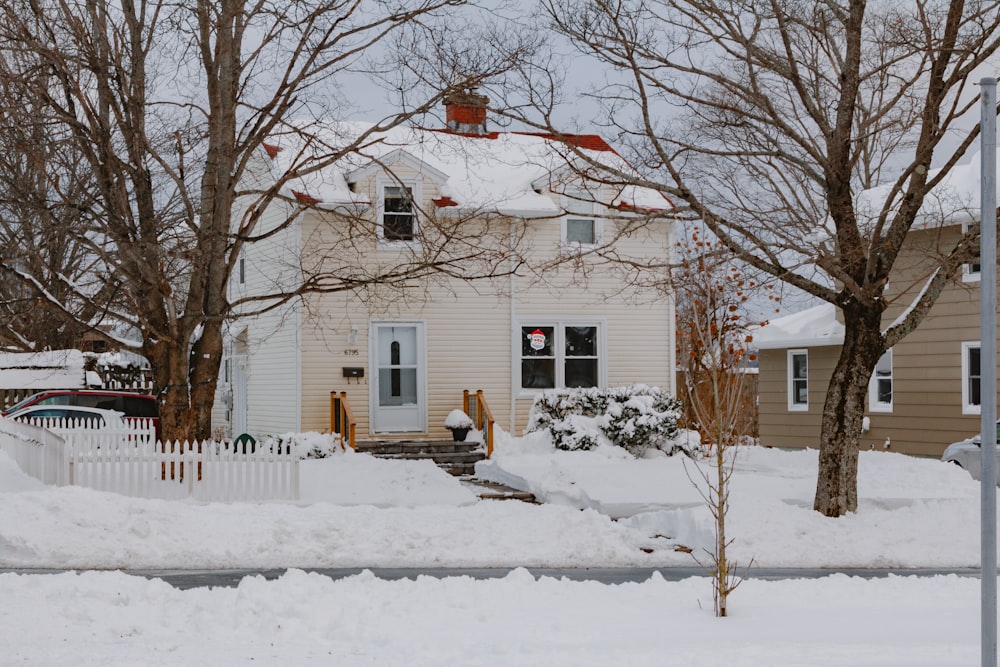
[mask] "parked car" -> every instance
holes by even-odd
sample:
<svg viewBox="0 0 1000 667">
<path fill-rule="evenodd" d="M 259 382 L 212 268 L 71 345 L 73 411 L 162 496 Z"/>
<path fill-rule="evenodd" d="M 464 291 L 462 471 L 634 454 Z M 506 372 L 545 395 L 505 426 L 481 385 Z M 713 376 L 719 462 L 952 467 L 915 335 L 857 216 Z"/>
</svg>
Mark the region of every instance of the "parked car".
<svg viewBox="0 0 1000 667">
<path fill-rule="evenodd" d="M 981 459 L 981 435 L 977 434 L 969 438 L 950 444 L 945 450 L 941 457 L 942 461 L 954 463 L 968 471 L 973 478 L 977 480 L 981 479 L 982 472 Z M 997 450 L 998 471 L 1000 471 L 1000 445 Z M 997 421 L 997 438 L 1000 443 L 1000 421 Z"/>
<path fill-rule="evenodd" d="M 8 417 L 30 406 L 67 406 L 84 407 L 118 411 L 124 415 L 126 419 L 135 418 L 152 419 L 158 438 L 160 434 L 158 404 L 154 396 L 132 392 L 93 390 L 48 390 L 31 395 L 4 411 L 2 415 Z"/>
<path fill-rule="evenodd" d="M 118 411 L 81 406 L 39 405 L 31 405 L 12 412 L 6 418 L 21 421 L 28 421 L 48 419 L 76 420 L 76 425 L 85 428 L 102 428 L 111 427 L 124 430 L 128 426 L 122 413 Z"/>
</svg>

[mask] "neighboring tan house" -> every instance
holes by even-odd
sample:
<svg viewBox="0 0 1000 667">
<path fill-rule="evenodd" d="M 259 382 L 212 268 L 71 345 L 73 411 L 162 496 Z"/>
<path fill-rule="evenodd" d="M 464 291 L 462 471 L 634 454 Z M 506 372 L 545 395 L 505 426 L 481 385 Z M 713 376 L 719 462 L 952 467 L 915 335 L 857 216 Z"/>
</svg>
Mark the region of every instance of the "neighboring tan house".
<svg viewBox="0 0 1000 667">
<path fill-rule="evenodd" d="M 946 288 L 921 325 L 881 358 L 870 382 L 866 426 L 861 441 L 861 447 L 939 457 L 947 445 L 980 431 L 979 288 L 979 265 L 966 265 L 955 282 Z M 759 431 L 762 444 L 784 447 L 818 447 L 825 394 L 843 342 L 843 323 L 833 305 L 826 304 L 772 321 L 754 337 L 759 349 Z M 956 167 L 935 191 L 936 196 L 925 204 L 926 213 L 910 233 L 885 295 L 890 304 L 884 315 L 883 326 L 888 326 L 904 312 L 928 278 L 928 265 L 942 248 L 951 248 L 967 224 L 978 219 L 979 158 L 974 155 L 971 164 Z M 878 188 L 865 194 L 875 203 L 879 196 Z"/>
<path fill-rule="evenodd" d="M 673 302 L 660 291 L 631 285 L 620 266 L 601 266 L 584 255 L 614 238 L 625 222 L 671 205 L 656 191 L 583 182 L 568 165 L 568 142 L 594 159 L 624 169 L 630 168 L 599 136 L 579 135 L 557 139 L 537 134 L 487 131 L 484 97 L 465 94 L 445 104 L 449 129 L 395 128 L 369 140 L 363 152 L 294 181 L 284 192 L 288 199 L 271 203 L 261 223 L 267 231 L 302 208 L 293 225 L 246 249 L 229 286 L 233 301 L 295 285 L 304 277 L 357 278 L 434 253 L 442 230 L 455 229 L 469 262 L 495 262 L 499 277 L 472 283 L 437 274 L 410 281 L 403 293 L 377 286 L 303 297 L 261 315 L 236 319 L 230 325 L 214 425 L 218 430 L 256 435 L 331 430 L 331 392 L 347 392 L 359 436 L 444 437 L 447 413 L 462 406 L 463 390 L 482 390 L 499 428 L 520 433 L 535 397 L 545 388 L 648 384 L 673 392 L 674 347 Z M 638 228 L 613 246 L 622 257 L 645 257 L 664 265 L 674 248 L 671 226 L 663 220 Z M 264 187 L 302 151 L 293 136 L 267 146 L 255 175 Z M 358 124 L 336 123 L 320 139 L 332 143 L 349 141 L 365 128 Z M 521 256 L 529 262 L 509 276 Z"/>
</svg>

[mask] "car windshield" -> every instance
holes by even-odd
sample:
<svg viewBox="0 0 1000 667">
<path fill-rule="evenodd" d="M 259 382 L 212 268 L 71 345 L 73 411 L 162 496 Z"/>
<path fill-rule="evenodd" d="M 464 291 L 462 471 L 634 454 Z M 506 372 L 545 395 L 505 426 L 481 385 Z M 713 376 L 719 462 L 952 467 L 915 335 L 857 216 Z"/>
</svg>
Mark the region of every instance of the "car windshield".
<svg viewBox="0 0 1000 667">
<path fill-rule="evenodd" d="M 17 403 L 3 411 L 6 413 L 10 413 L 15 411 L 34 401 L 42 392 L 38 392 L 27 397 L 23 399 Z"/>
</svg>

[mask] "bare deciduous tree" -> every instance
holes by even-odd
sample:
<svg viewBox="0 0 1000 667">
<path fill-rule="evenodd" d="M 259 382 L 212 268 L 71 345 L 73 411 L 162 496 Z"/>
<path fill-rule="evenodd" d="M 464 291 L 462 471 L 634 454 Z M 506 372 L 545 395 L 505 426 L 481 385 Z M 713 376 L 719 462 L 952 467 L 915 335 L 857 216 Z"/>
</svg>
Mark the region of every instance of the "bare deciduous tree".
<svg viewBox="0 0 1000 667">
<path fill-rule="evenodd" d="M 721 243 L 706 241 L 696 229 L 679 246 L 679 265 L 673 276 L 672 285 L 677 297 L 678 360 L 685 376 L 687 407 L 696 420 L 703 444 L 714 465 L 708 470 L 698 468 L 696 474 L 688 473 L 709 508 L 715 523 L 715 542 L 712 550 L 706 550 L 707 562 L 695 553 L 694 558 L 712 572 L 716 616 L 727 617 L 728 597 L 743 581 L 738 563 L 729 559 L 726 551 L 733 541 L 727 534 L 727 517 L 730 504 L 730 484 L 741 439 L 745 439 L 748 413 L 752 404 L 747 399 L 746 383 L 752 331 L 759 323 L 750 319 L 745 309 L 751 294 L 763 288 L 745 274 Z"/>
<path fill-rule="evenodd" d="M 386 1 L 318 0 L 297 3 L 189 0 L 170 2 L 17 0 L 0 8 L 0 49 L 5 85 L 33 104 L 37 116 L 73 146 L 92 187 L 89 200 L 80 205 L 85 225 L 63 216 L 58 224 L 87 250 L 90 278 L 100 276 L 102 285 L 76 283 L 71 275 L 41 274 L 12 257 L 1 265 L 7 277 L 16 277 L 57 314 L 87 328 L 102 318 L 129 325 L 141 338 L 140 352 L 150 361 L 159 398 L 164 435 L 171 438 L 204 438 L 210 435 L 210 418 L 221 359 L 223 322 L 234 313 L 225 289 L 244 246 L 266 238 L 276 230 L 260 231 L 261 212 L 274 201 L 286 199 L 285 185 L 363 148 L 372 137 L 436 106 L 444 96 L 503 70 L 505 57 L 519 57 L 517 49 L 498 52 L 473 76 L 454 76 L 437 90 L 340 145 L 310 141 L 308 124 L 292 120 L 340 117 L 349 110 L 348 97 L 337 86 L 340 75 L 357 73 L 373 50 L 405 33 L 412 44 L 445 12 L 464 3 L 449 0 Z M 439 269 L 461 274 L 453 256 L 422 256 L 362 278 L 341 267 L 327 276 L 307 276 L 303 284 L 275 296 L 268 305 L 312 292 L 363 287 L 370 284 L 397 285 Z M 302 135 L 307 146 L 277 179 L 259 192 L 239 188 L 270 137 L 290 133 Z M 58 188 L 48 188 L 39 209 L 69 204 Z M 235 220 L 234 205 L 242 195 L 252 202 Z M 309 203 L 292 200 L 297 212 L 282 224 L 290 225 Z M 44 167 L 35 175 L 52 185 L 57 176 Z M 73 300 L 91 304 L 86 310 L 70 307 Z"/>
<path fill-rule="evenodd" d="M 553 29 L 585 55 L 607 66 L 607 78 L 593 93 L 620 145 L 630 147 L 632 161 L 644 170 L 644 179 L 606 171 L 606 179 L 658 188 L 682 208 L 688 219 L 699 219 L 734 255 L 754 268 L 836 306 L 844 318 L 845 338 L 823 407 L 815 509 L 830 517 L 856 510 L 858 449 L 868 381 L 879 357 L 919 325 L 944 288 L 979 242 L 975 225 L 958 241 L 927 254 L 923 284 L 902 318 L 883 329 L 882 316 L 890 302 L 885 287 L 927 196 L 976 141 L 979 127 L 962 128 L 962 116 L 977 105 L 969 78 L 996 55 L 1000 41 L 1000 3 L 991 1 L 936 0 L 912 3 L 812 0 L 805 2 L 713 0 L 544 0 L 544 11 Z M 868 207 L 859 206 L 859 192 L 883 184 L 883 196 Z M 532 122 L 552 130 L 547 107 Z M 534 92 L 547 89 L 548 78 Z"/>
</svg>

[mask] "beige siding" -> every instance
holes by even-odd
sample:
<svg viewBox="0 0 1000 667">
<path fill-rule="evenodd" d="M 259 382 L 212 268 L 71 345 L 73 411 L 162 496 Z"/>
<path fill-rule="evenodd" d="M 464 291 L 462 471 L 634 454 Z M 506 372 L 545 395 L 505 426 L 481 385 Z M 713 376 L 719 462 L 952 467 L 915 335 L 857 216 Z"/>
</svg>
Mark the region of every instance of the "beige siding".
<svg viewBox="0 0 1000 667">
<path fill-rule="evenodd" d="M 788 350 L 761 350 L 759 357 L 759 431 L 761 443 L 769 446 L 784 447 L 818 447 L 825 392 L 839 353 L 840 347 L 816 347 L 808 349 L 808 411 L 793 411 L 788 409 Z"/>
<path fill-rule="evenodd" d="M 448 412 L 461 406 L 462 390 L 483 390 L 499 427 L 520 434 L 534 395 L 519 391 L 520 347 L 520 322 L 573 319 L 605 322 L 605 360 L 608 385 L 643 383 L 672 389 L 672 312 L 669 300 L 640 290 L 624 289 L 622 277 L 592 268 L 582 273 L 566 269 L 534 275 L 526 271 L 514 280 L 513 323 L 509 278 L 470 284 L 454 281 L 414 285 L 405 295 L 383 292 L 379 297 L 332 294 L 309 299 L 303 312 L 302 345 L 302 429 L 323 430 L 330 428 L 330 391 L 347 391 L 361 436 L 368 434 L 370 411 L 369 322 L 374 319 L 418 320 L 425 324 L 427 344 L 428 436 L 445 436 L 443 421 Z M 559 252 L 560 220 L 511 220 L 485 230 L 482 244 L 507 244 L 512 223 L 516 233 L 526 224 L 524 243 L 535 261 Z M 304 224 L 304 237 L 319 248 L 343 247 L 335 232 L 345 226 L 332 218 L 323 221 L 311 216 Z M 666 254 L 671 244 L 662 226 L 652 237 L 641 232 L 621 242 L 622 251 Z M 358 252 L 365 253 L 368 262 L 393 260 L 393 251 L 376 251 L 373 243 L 363 246 L 355 240 Z M 421 192 L 426 210 L 434 210 L 429 200 L 440 196 L 432 181 L 424 180 Z M 365 378 L 360 381 L 343 379 L 344 366 L 365 366 Z M 404 179 L 415 175 L 398 166 L 394 171 Z M 357 329 L 356 345 L 347 345 L 352 327 Z M 516 408 L 515 424 L 511 423 L 512 407 Z"/>
<path fill-rule="evenodd" d="M 862 437 L 861 447 L 938 457 L 948 444 L 979 431 L 980 416 L 962 414 L 962 342 L 979 340 L 979 283 L 956 280 L 941 295 L 924 322 L 893 349 L 893 404 L 891 413 L 866 411 L 872 429 Z M 841 348 L 810 348 L 810 410 L 808 415 L 795 415 L 787 410 L 787 372 L 784 349 L 761 351 L 760 428 L 762 443 L 779 446 L 817 446 L 819 437 L 819 412 L 832 368 Z M 885 326 L 891 324 L 903 311 L 926 280 L 926 260 L 930 249 L 938 244 L 952 244 L 960 231 L 956 228 L 912 233 L 898 270 L 890 284 L 889 296 L 892 301 L 883 320 Z M 813 365 L 821 349 L 822 369 Z"/>
</svg>

